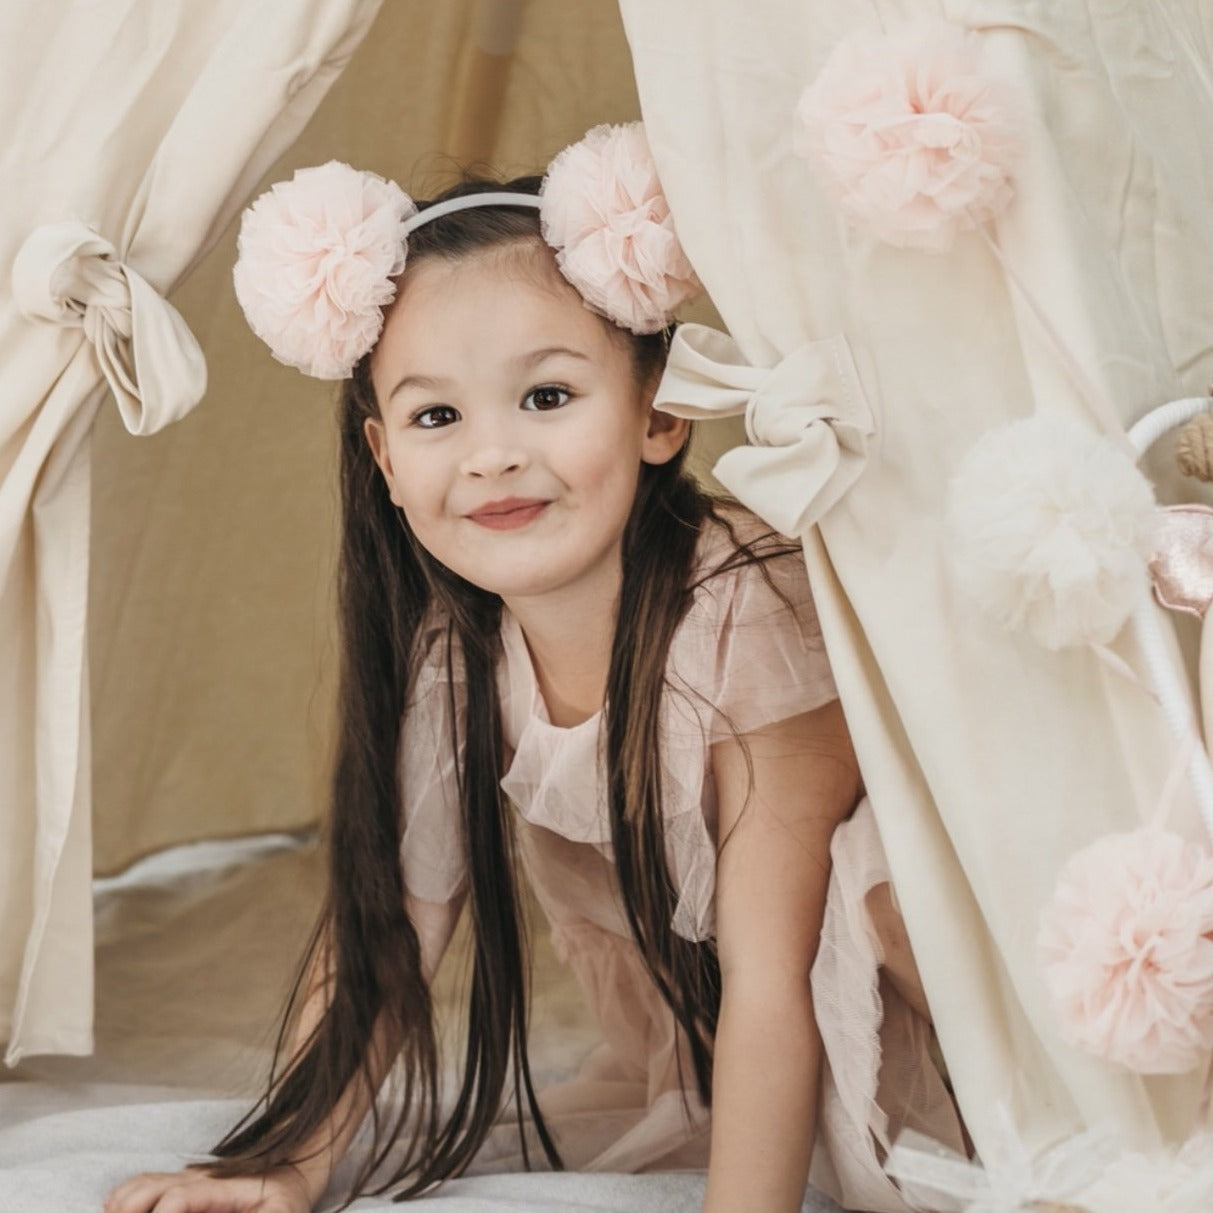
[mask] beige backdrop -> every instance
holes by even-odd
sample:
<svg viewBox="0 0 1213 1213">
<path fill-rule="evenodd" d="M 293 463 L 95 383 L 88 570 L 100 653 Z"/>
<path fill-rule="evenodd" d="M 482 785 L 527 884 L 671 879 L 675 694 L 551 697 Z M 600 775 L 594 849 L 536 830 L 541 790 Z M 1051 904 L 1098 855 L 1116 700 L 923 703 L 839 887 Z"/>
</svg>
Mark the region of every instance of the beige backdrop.
<svg viewBox="0 0 1213 1213">
<path fill-rule="evenodd" d="M 332 601 L 336 509 L 333 387 L 276 364 L 243 323 L 231 286 L 235 224 L 173 297 L 206 352 L 210 378 L 207 396 L 188 419 L 151 438 L 131 438 L 111 409 L 103 409 L 96 425 L 90 631 L 94 733 L 95 867 L 110 874 L 143 854 L 181 841 L 301 827 L 316 821 L 325 802 L 336 656 Z M 336 158 L 390 176 L 419 197 L 448 183 L 461 164 L 488 160 L 503 173 L 534 172 L 591 125 L 639 117 L 627 46 L 614 0 L 531 0 L 524 4 L 479 4 L 469 0 L 391 0 L 296 145 L 266 174 L 266 183 L 289 177 L 295 168 Z M 739 432 L 717 425 L 703 439 L 708 467 L 714 450 Z"/>
</svg>

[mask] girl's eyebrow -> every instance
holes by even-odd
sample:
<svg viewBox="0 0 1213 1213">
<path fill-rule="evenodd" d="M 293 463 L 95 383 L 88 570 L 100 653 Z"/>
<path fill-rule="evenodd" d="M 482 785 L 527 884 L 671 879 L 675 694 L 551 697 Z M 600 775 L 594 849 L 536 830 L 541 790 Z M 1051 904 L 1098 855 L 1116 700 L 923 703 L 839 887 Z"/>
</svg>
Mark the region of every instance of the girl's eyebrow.
<svg viewBox="0 0 1213 1213">
<path fill-rule="evenodd" d="M 552 357 L 561 356 L 566 356 L 585 361 L 591 361 L 589 355 L 577 350 L 567 347 L 545 347 L 520 355 L 513 360 L 515 365 L 523 369 L 533 367 Z"/>
<path fill-rule="evenodd" d="M 400 380 L 389 394 L 389 400 L 406 387 L 418 387 L 430 390 L 435 390 L 451 381 L 439 377 L 417 374 L 409 374 Z"/>
</svg>

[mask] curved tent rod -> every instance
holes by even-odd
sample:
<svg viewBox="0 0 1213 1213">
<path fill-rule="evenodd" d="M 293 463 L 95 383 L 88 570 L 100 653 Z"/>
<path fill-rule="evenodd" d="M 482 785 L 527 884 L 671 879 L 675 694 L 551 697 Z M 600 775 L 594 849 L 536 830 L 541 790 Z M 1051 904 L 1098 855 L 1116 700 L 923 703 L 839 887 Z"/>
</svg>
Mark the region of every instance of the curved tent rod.
<svg viewBox="0 0 1213 1213">
<path fill-rule="evenodd" d="M 1192 713 L 1187 686 L 1177 671 L 1154 605 L 1149 596 L 1144 596 L 1133 616 L 1132 625 L 1161 707 L 1171 731 L 1184 747 L 1194 740 L 1188 773 L 1205 826 L 1213 838 L 1213 771 L 1207 750 L 1201 739 L 1201 731 Z M 1213 406 L 1213 399 L 1206 396 L 1176 400 L 1157 407 L 1138 420 L 1129 430 L 1128 437 L 1140 460 L 1159 438 Z"/>
</svg>

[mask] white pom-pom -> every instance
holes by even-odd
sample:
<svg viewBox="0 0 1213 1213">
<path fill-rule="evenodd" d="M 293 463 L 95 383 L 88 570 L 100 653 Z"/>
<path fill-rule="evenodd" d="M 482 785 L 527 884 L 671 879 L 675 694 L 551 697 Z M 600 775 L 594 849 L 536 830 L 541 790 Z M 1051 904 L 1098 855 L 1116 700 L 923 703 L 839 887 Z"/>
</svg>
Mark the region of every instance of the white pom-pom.
<svg viewBox="0 0 1213 1213">
<path fill-rule="evenodd" d="M 962 588 L 1007 628 L 1024 631 L 1050 650 L 1087 643 L 1102 644 L 1114 639 L 1146 591 L 1147 566 L 1156 525 L 1152 487 L 1126 453 L 1113 443 L 1068 422 L 1030 417 L 987 434 L 968 453 L 951 481 L 946 517 L 953 569 Z"/>
</svg>

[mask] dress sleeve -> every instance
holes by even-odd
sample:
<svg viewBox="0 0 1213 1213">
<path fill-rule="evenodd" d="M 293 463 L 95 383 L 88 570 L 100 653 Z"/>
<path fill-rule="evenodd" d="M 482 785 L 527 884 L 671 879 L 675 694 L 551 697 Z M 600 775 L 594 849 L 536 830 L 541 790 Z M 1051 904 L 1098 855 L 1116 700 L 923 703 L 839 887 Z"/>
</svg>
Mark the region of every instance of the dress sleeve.
<svg viewBox="0 0 1213 1213">
<path fill-rule="evenodd" d="M 837 698 L 801 550 L 784 551 L 786 541 L 775 537 L 753 541 L 756 556 L 778 551 L 778 555 L 714 572 L 709 563 L 690 610 L 671 647 L 672 682 L 702 700 L 697 714 L 711 742 L 752 731 L 821 706 Z"/>
<path fill-rule="evenodd" d="M 667 858 L 678 894 L 672 929 L 687 939 L 702 940 L 714 935 L 717 804 L 711 772 L 711 745 L 818 708 L 837 698 L 800 549 L 786 550 L 786 541 L 777 536 L 766 537 L 757 520 L 743 517 L 739 532 L 759 561 L 734 554 L 732 543 L 709 545 L 704 555 L 692 604 L 671 645 L 664 721 L 663 796 Z"/>
<path fill-rule="evenodd" d="M 465 864 L 453 737 L 462 735 L 466 689 L 460 663 L 454 662 L 455 720 L 451 716 L 451 679 L 448 675 L 445 638 L 442 629 L 433 628 L 422 635 L 421 654 L 402 722 L 398 778 L 404 820 L 400 856 L 405 889 L 408 896 L 430 902 L 449 902 L 457 896 L 465 884 Z"/>
</svg>

